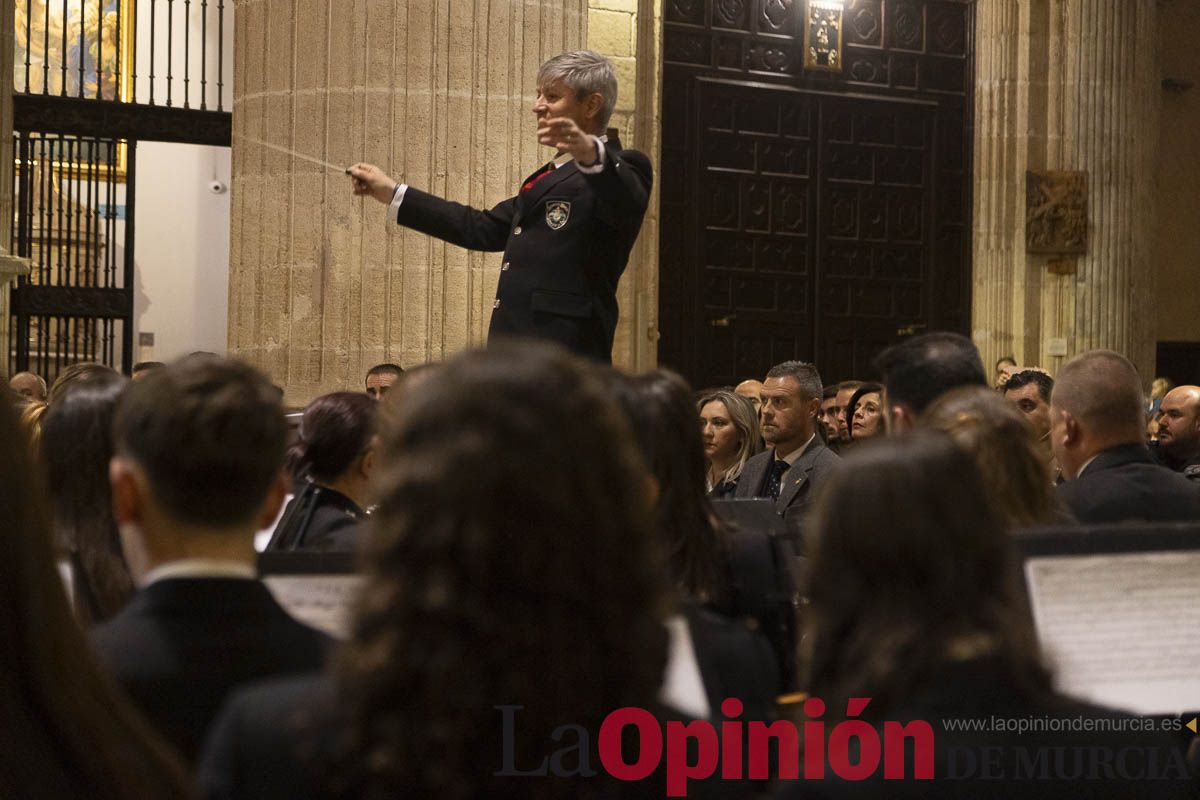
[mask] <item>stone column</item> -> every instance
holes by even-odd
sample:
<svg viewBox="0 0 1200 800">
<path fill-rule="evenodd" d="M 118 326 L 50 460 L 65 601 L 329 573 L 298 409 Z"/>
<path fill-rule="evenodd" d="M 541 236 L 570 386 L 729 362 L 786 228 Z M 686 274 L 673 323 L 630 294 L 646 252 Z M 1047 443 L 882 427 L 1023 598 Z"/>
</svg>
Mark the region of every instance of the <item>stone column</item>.
<svg viewBox="0 0 1200 800">
<path fill-rule="evenodd" d="M 360 389 L 366 367 L 387 360 L 411 367 L 485 340 L 499 268 L 498 254 L 471 253 L 387 223 L 384 207 L 373 200 L 353 198 L 342 167 L 360 161 L 375 162 L 398 179 L 459 202 L 487 208 L 512 194 L 523 177 L 547 159 L 548 151 L 536 143 L 531 108 L 537 67 L 549 56 L 584 45 L 586 33 L 586 0 L 525 0 L 511 3 L 482 0 L 236 0 L 236 22 L 229 326 L 229 352 L 259 365 L 285 390 L 287 402 L 300 405 L 320 393 L 343 388 Z"/>
<path fill-rule="evenodd" d="M 0 374 L 8 374 L 11 349 L 9 311 L 10 284 L 19 276 L 29 274 L 29 261 L 11 256 L 12 239 L 11 235 L 14 204 L 13 96 L 14 85 L 12 69 L 0 70 L 0 219 L 7 222 L 0 226 L 0 323 L 0 354 L 4 355 L 0 363 Z M 0 8 L 0 64 L 12 65 L 14 55 L 14 3 L 4 3 Z"/>
<path fill-rule="evenodd" d="M 1153 150 L 1157 137 L 1158 76 L 1156 63 L 1157 9 L 1153 2 L 1112 3 L 1107 0 L 980 0 L 977 10 L 973 335 L 989 365 L 1001 355 L 1014 354 L 1019 362 L 1055 369 L 1069 356 L 1094 348 L 1111 348 L 1127 355 L 1148 380 L 1154 364 L 1153 298 L 1155 265 L 1151 263 Z M 1025 253 L 1025 171 L 1029 169 L 1081 170 L 1088 172 L 1088 253 L 1075 259 L 1076 274 L 1057 275 L 1047 272 L 1048 257 Z M 1050 356 L 1051 342 L 1064 339 L 1068 356 Z"/>
</svg>

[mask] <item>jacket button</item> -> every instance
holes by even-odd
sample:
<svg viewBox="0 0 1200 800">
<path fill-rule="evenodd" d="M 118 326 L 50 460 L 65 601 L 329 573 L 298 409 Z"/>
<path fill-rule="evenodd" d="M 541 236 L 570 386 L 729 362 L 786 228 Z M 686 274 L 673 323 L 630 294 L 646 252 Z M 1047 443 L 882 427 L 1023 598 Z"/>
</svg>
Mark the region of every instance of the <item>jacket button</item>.
<svg viewBox="0 0 1200 800">
<path fill-rule="evenodd" d="M 508 271 L 511 265 L 510 262 L 504 262 L 501 267 L 501 271 Z"/>
<path fill-rule="evenodd" d="M 516 226 L 513 231 L 513 235 L 519 235 L 523 232 L 521 226 Z"/>
<path fill-rule="evenodd" d="M 501 303 L 500 298 L 499 300 L 498 298 L 494 300 L 493 309 L 497 309 L 499 308 Z"/>
</svg>

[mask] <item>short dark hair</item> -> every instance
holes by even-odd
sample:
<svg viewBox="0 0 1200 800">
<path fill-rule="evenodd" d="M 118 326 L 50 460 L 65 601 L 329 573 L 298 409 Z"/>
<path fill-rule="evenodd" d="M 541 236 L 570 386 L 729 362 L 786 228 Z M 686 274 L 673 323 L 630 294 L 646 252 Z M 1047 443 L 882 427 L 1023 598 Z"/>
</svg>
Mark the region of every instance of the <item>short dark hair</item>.
<svg viewBox="0 0 1200 800">
<path fill-rule="evenodd" d="M 902 405 L 919 414 L 939 396 L 953 388 L 966 385 L 987 385 L 987 379 L 978 350 L 968 338 L 960 334 L 948 332 L 933 332 L 912 338 L 887 348 L 875 358 L 873 367 L 882 377 L 889 403 Z"/>
<path fill-rule="evenodd" d="M 797 360 L 789 360 L 773 366 L 767 373 L 766 379 L 789 377 L 795 380 L 799 385 L 802 391 L 810 398 L 823 398 L 823 389 L 820 375 L 815 365 Z"/>
<path fill-rule="evenodd" d="M 851 379 L 852 380 L 846 380 L 841 382 L 836 385 L 836 389 L 839 393 L 846 390 L 856 390 L 863 385 L 863 381 Z"/>
<path fill-rule="evenodd" d="M 211 526 L 223 526 L 250 521 L 261 506 L 283 463 L 287 427 L 277 391 L 261 373 L 244 363 L 217 356 L 199 355 L 186 357 L 131 383 L 118 404 L 114 426 L 114 443 L 117 454 L 131 459 L 142 467 L 158 502 L 171 514 L 183 522 Z"/>
<path fill-rule="evenodd" d="M 403 368 L 398 365 L 391 363 L 381 363 L 372 367 L 367 371 L 366 376 L 368 378 L 373 375 L 382 374 L 389 374 L 397 376 L 401 376 L 404 372 Z"/>
<path fill-rule="evenodd" d="M 838 393 L 838 385 L 833 385 L 825 386 L 822 393 L 822 400 L 826 400 L 834 398 Z"/>
<path fill-rule="evenodd" d="M 1034 384 L 1038 387 L 1038 394 L 1044 402 L 1049 403 L 1054 384 L 1054 379 L 1043 371 L 1030 369 L 1017 372 L 1012 375 L 1003 387 L 1004 394 L 1022 388 L 1027 385 Z"/>
<path fill-rule="evenodd" d="M 145 361 L 143 362 L 139 362 L 134 364 L 131 370 L 132 373 L 164 367 L 166 365 L 162 362 L 158 361 Z"/>
</svg>

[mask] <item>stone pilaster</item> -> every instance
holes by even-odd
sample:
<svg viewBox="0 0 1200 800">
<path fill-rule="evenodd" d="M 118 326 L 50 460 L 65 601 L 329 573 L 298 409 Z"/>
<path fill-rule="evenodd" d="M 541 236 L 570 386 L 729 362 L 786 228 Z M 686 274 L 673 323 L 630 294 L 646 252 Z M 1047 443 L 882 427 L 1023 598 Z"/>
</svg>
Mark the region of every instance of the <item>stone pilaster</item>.
<svg viewBox="0 0 1200 800">
<path fill-rule="evenodd" d="M 0 254 L 10 253 L 12 245 L 11 234 L 13 214 L 14 188 L 13 111 L 14 78 L 12 68 L 0 69 L 0 220 L 5 220 L 6 224 L 0 225 Z M 10 360 L 9 285 L 19 275 L 28 273 L 28 263 L 0 257 L 0 342 L 0 374 L 7 374 Z M 0 64 L 9 65 L 13 64 L 14 42 L 14 3 L 4 3 L 0 8 Z"/>
<path fill-rule="evenodd" d="M 382 204 L 351 197 L 348 179 L 339 168 L 362 160 L 378 164 L 398 179 L 457 201 L 485 208 L 511 195 L 522 178 L 545 160 L 548 151 L 536 144 L 531 108 L 537 66 L 552 54 L 582 46 L 586 38 L 586 0 L 528 0 L 500 3 L 475 0 L 238 0 L 236 7 L 233 168 L 229 324 L 229 351 L 262 367 L 285 389 L 288 403 L 301 404 L 322 392 L 361 387 L 364 369 L 377 362 L 424 363 L 485 340 L 499 268 L 497 255 L 471 253 L 387 223 Z"/>
<path fill-rule="evenodd" d="M 1106 0 L 979 0 L 977 16 L 973 330 L 986 362 L 1011 352 L 1022 363 L 1036 363 L 1054 370 L 1066 358 L 1049 355 L 1051 339 L 1065 339 L 1068 356 L 1094 348 L 1110 348 L 1126 354 L 1148 378 L 1154 363 L 1153 299 L 1155 265 L 1150 262 L 1153 227 L 1153 148 L 1157 138 L 1158 77 L 1156 64 L 1157 10 L 1154 2 L 1111 3 Z M 1024 244 L 1025 210 L 1024 185 L 1026 169 L 1082 170 L 1088 172 L 1088 250 L 1076 260 L 1074 275 L 1049 274 L 1046 257 L 1026 254 Z"/>
</svg>

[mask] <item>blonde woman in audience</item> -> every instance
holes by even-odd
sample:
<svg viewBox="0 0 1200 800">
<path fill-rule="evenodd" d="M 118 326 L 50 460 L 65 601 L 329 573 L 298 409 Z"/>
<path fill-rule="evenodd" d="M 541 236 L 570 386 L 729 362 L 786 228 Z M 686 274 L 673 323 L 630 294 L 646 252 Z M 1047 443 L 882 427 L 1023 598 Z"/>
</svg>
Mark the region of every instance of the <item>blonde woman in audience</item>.
<svg viewBox="0 0 1200 800">
<path fill-rule="evenodd" d="M 764 445 L 759 428 L 758 415 L 751 401 L 743 396 L 727 390 L 716 390 L 701 397 L 697 405 L 701 421 L 701 430 L 706 461 L 706 487 L 714 498 L 731 497 L 736 489 L 738 479 L 747 460 L 762 451 Z"/>
<path fill-rule="evenodd" d="M 40 463 L 40 451 L 43 421 L 49 406 L 46 401 L 31 401 L 20 410 L 19 424 L 27 439 L 32 463 L 36 464 Z"/>
<path fill-rule="evenodd" d="M 1068 522 L 1073 520 L 1055 493 L 1050 469 L 1035 431 L 1017 406 L 1000 395 L 983 387 L 974 386 L 956 389 L 944 394 L 927 409 L 922 419 L 923 426 L 946 433 L 973 458 L 983 474 L 985 490 L 1008 528 L 1020 528 Z"/>
<path fill-rule="evenodd" d="M 70 609 L 53 557 L 41 483 L 29 460 L 27 446 L 13 411 L 0 407 L 0 440 L 8 450 L 0 461 L 0 609 L 0 741 L 0 798 L 53 798 L 57 800 L 181 800 L 188 797 L 185 772 L 177 756 L 155 735 L 100 669 Z"/>
</svg>

